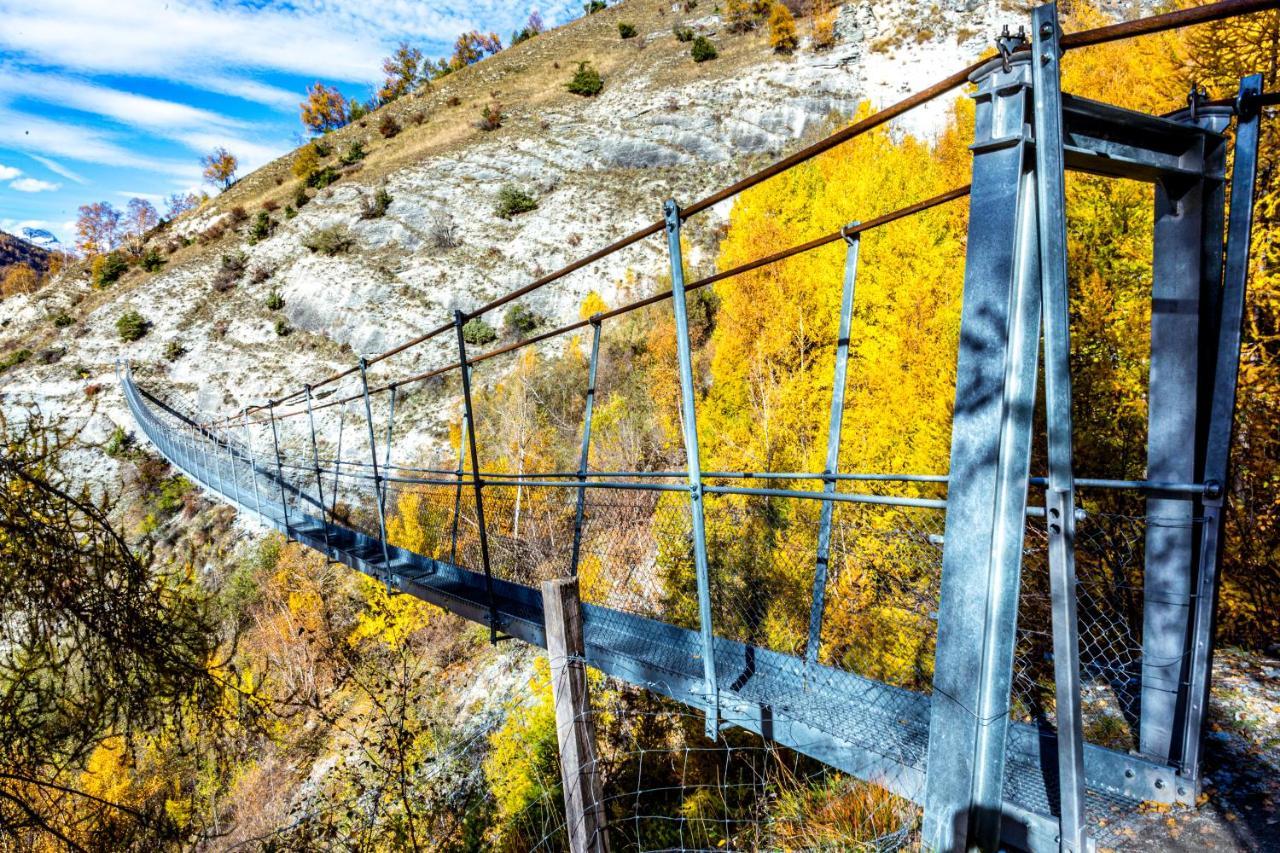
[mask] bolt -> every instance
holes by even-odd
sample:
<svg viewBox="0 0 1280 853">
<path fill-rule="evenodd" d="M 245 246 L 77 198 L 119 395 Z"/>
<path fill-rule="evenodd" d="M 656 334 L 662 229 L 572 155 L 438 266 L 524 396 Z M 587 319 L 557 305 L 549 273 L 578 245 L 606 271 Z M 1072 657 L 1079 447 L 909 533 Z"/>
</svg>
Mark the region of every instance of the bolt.
<svg viewBox="0 0 1280 853">
<path fill-rule="evenodd" d="M 1040 34 L 1042 38 L 1050 38 L 1053 33 L 1053 28 L 1052 24 L 1048 22 L 1044 22 L 1041 26 Z"/>
<path fill-rule="evenodd" d="M 1157 790 L 1163 790 L 1166 786 L 1165 780 L 1157 778 L 1154 784 Z"/>
<path fill-rule="evenodd" d="M 1127 779 L 1131 779 L 1135 777 L 1136 774 L 1132 768 L 1125 768 L 1124 774 Z"/>
</svg>

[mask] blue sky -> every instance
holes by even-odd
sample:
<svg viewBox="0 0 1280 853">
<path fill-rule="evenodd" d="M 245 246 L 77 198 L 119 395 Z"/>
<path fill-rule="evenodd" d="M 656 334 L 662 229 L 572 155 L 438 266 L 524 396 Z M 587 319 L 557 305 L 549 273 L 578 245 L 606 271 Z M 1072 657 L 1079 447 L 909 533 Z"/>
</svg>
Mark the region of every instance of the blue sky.
<svg viewBox="0 0 1280 853">
<path fill-rule="evenodd" d="M 79 204 L 104 200 L 122 208 L 134 195 L 151 199 L 160 209 L 165 195 L 200 189 L 199 157 L 220 144 L 239 156 L 243 175 L 296 146 L 302 130 L 297 109 L 307 86 L 318 79 L 340 88 L 347 96 L 368 97 L 381 77 L 381 60 L 403 39 L 432 57 L 447 55 L 457 34 L 470 29 L 499 32 L 505 43 L 536 8 L 550 27 L 581 14 L 581 0 L 473 0 L 314 0 L 222 2 L 215 0 L 0 0 L 0 229 L 16 233 L 24 226 L 48 229 L 69 245 Z"/>
</svg>

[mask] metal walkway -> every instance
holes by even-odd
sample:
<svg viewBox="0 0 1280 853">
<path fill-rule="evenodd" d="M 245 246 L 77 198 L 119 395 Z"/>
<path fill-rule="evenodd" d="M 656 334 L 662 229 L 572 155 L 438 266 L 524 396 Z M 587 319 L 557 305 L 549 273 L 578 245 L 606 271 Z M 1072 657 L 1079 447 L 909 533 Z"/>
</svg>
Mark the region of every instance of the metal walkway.
<svg viewBox="0 0 1280 853">
<path fill-rule="evenodd" d="M 1032 11 L 1029 39 L 1003 35 L 998 54 L 690 206 L 665 203 L 664 219 L 389 351 L 288 395 L 213 421 L 137 385 L 127 364 L 119 372 L 125 399 L 142 432 L 186 477 L 285 535 L 395 588 L 488 627 L 493 640 L 508 637 L 545 647 L 540 580 L 573 574 L 592 561 L 605 587 L 583 596 L 587 663 L 608 674 L 705 712 L 709 737 L 736 725 L 923 805 L 925 847 L 1085 851 L 1107 841 L 1105 826 L 1145 801 L 1193 804 L 1199 792 L 1199 750 L 1212 658 L 1212 626 L 1263 101 L 1260 75 L 1245 78 L 1233 101 L 1209 102 L 1194 94 L 1188 110 L 1162 118 L 1061 93 L 1057 61 L 1066 50 L 1268 8 L 1262 0 L 1228 0 L 1137 22 L 1063 36 L 1052 3 Z M 845 264 L 825 466 L 822 472 L 701 471 L 687 293 L 834 242 L 845 244 Z M 949 474 L 841 473 L 839 456 L 860 240 L 864 233 L 968 197 L 970 207 Z M 1152 183 L 1156 200 L 1146 481 L 1078 479 L 1073 464 L 1064 174 L 1071 170 Z M 686 280 L 680 233 L 687 218 L 971 80 L 977 87 L 972 183 L 695 282 Z M 471 384 L 476 364 L 583 329 L 591 333 L 580 464 L 576 471 L 503 474 L 481 468 Z M 601 330 L 612 318 L 663 303 L 674 312 L 686 467 L 679 471 L 597 472 L 589 466 Z M 466 324 L 627 246 L 665 234 L 673 290 L 481 354 L 468 353 Z M 392 464 L 397 392 L 448 374 L 460 378 L 461 454 L 454 472 Z M 782 504 L 802 506 L 769 529 L 791 572 L 788 621 L 765 628 L 752 590 L 734 592 L 719 562 L 735 535 Z M 858 657 L 865 641 L 831 618 L 851 609 L 839 591 L 865 565 L 880 573 L 859 607 L 891 617 L 917 644 L 914 662 Z M 367 369 L 425 341 L 453 333 L 458 361 L 371 387 Z M 388 536 L 388 494 L 411 495 L 432 520 L 433 557 L 395 547 Z M 1044 377 L 1048 470 L 1031 477 L 1033 417 L 1040 375 Z M 1132 742 L 1091 742 L 1085 737 L 1108 701 Z M 354 454 L 342 445 L 348 404 L 358 411 Z M 380 449 L 373 400 L 386 396 L 385 438 Z M 672 605 L 671 585 L 683 585 L 695 613 Z"/>
</svg>

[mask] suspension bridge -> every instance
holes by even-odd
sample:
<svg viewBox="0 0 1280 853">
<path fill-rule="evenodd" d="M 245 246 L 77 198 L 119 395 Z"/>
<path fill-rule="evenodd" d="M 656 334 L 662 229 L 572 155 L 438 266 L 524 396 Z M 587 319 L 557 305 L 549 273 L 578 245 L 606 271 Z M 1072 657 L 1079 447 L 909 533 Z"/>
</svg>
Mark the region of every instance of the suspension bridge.
<svg viewBox="0 0 1280 853">
<path fill-rule="evenodd" d="M 492 637 L 548 646 L 540 580 L 576 576 L 589 559 L 597 577 L 583 589 L 584 658 L 589 666 L 704 712 L 708 737 L 738 726 L 922 805 L 924 847 L 1084 851 L 1108 841 L 1104 817 L 1134 810 L 1143 802 L 1194 804 L 1200 792 L 1200 744 L 1211 671 L 1214 612 L 1262 108 L 1276 102 L 1256 75 L 1241 79 L 1236 97 L 1214 102 L 1193 92 L 1187 108 L 1165 116 L 1142 114 L 1060 91 L 1059 62 L 1066 51 L 1275 7 L 1259 0 L 1228 1 L 1077 33 L 1062 34 L 1053 3 L 1033 9 L 1026 36 L 1004 34 L 997 53 L 694 204 L 665 203 L 663 219 L 472 311 L 461 311 L 424 334 L 281 398 L 213 419 L 135 380 L 129 364 L 118 367 L 125 399 L 140 429 L 171 464 L 219 498 L 329 558 L 488 628 Z M 702 471 L 687 297 L 694 290 L 832 243 L 846 247 L 825 464 L 821 472 Z M 842 473 L 839 459 L 861 236 L 895 222 L 968 197 L 969 218 L 948 474 Z M 1154 187 L 1147 480 L 1080 479 L 1074 474 L 1064 174 L 1068 171 L 1142 181 Z M 687 281 L 680 232 L 691 216 L 968 83 L 974 84 L 976 118 L 971 184 L 702 279 Z M 575 332 L 591 336 L 579 468 L 569 471 L 502 473 L 482 469 L 471 383 L 478 364 Z M 597 471 L 589 466 L 601 336 L 617 316 L 669 306 L 675 322 L 685 467 L 681 470 Z M 648 237 L 666 241 L 673 290 L 485 352 L 470 352 L 464 325 Z M 795 503 L 797 536 L 776 545 L 799 577 L 790 624 L 764 632 L 758 608 L 726 574 L 721 558 L 756 504 L 726 502 L 726 495 Z M 870 606 L 891 607 L 932 655 L 932 665 L 879 672 L 845 651 L 863 641 L 832 628 L 832 614 L 861 605 L 842 600 L 837 579 L 855 571 L 873 552 L 889 569 Z M 411 389 L 456 376 L 462 409 L 461 452 L 454 470 L 406 467 L 393 461 L 396 406 Z M 433 523 L 431 553 L 415 553 L 388 541 L 388 497 L 417 493 Z M 378 384 L 369 368 L 437 338 L 457 347 L 456 361 Z M 1128 743 L 1088 740 L 1099 696 L 1124 717 Z M 1048 470 L 1032 472 L 1033 414 L 1042 374 Z M 687 584 L 692 610 L 671 607 L 671 584 Z M 659 553 L 688 569 L 663 573 Z"/>
</svg>

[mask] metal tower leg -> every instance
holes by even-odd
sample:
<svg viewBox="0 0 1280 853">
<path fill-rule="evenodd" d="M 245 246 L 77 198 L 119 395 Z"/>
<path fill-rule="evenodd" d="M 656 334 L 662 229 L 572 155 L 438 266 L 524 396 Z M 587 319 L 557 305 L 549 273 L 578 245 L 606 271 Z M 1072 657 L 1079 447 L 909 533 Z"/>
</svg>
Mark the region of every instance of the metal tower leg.
<svg viewBox="0 0 1280 853">
<path fill-rule="evenodd" d="M 1203 504 L 1204 518 L 1192 622 L 1189 700 L 1182 740 L 1182 774 L 1190 785 L 1189 795 L 1192 799 L 1198 793 L 1201 731 L 1208 700 L 1212 662 L 1212 646 L 1218 572 L 1223 547 L 1222 522 L 1238 376 L 1242 322 L 1245 300 L 1256 180 L 1261 112 L 1256 100 L 1262 93 L 1262 75 L 1252 75 L 1241 82 L 1238 99 L 1231 198 L 1228 222 L 1225 271 L 1214 374 L 1214 385 L 1203 481 L 1208 488 Z"/>
<path fill-rule="evenodd" d="M 382 508 L 380 484 L 380 473 L 378 467 L 376 442 L 372 420 L 371 404 L 367 378 L 367 361 L 361 357 L 359 364 L 363 399 L 364 403 L 372 469 L 374 482 L 374 499 L 379 525 L 379 537 L 383 559 L 383 578 L 389 593 L 391 589 L 391 569 L 386 530 L 385 515 Z"/>
<path fill-rule="evenodd" d="M 995 850 L 999 840 L 1011 676 L 1024 531 L 1038 353 L 1040 300 L 1033 160 L 1029 152 L 1030 70 L 1026 53 L 1007 59 L 996 58 L 973 75 L 977 85 L 973 174 L 955 402 L 925 797 L 924 845 L 931 850 L 954 850 L 970 845 Z"/>
<path fill-rule="evenodd" d="M 1084 765 L 1075 548 L 1075 500 L 1073 467 L 1067 245 L 1065 206 L 1065 170 L 1059 62 L 1057 3 L 1049 3 L 1032 10 L 1032 61 L 1038 230 L 1045 357 L 1045 387 L 1048 463 L 1046 506 L 1056 698 L 1055 708 L 1058 756 L 1060 848 L 1064 853 L 1082 853 L 1086 850 Z"/>
</svg>

